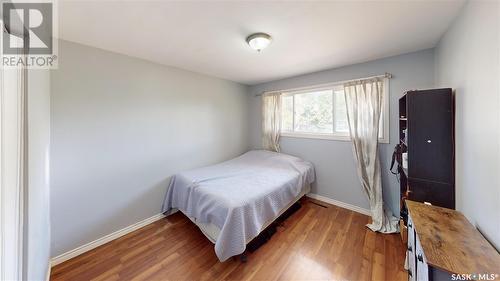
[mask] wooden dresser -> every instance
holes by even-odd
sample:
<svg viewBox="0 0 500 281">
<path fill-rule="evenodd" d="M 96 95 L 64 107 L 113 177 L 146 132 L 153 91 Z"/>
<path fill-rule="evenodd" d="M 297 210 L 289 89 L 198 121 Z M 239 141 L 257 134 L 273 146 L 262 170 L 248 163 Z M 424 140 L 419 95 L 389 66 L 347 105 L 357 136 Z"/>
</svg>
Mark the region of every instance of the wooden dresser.
<svg viewBox="0 0 500 281">
<path fill-rule="evenodd" d="M 440 207 L 428 205 L 406 199 L 405 203 L 408 210 L 408 245 L 407 249 L 408 259 L 408 275 L 410 281 L 420 280 L 500 280 L 500 255 L 468 221 L 463 214 L 457 211 Z"/>
</svg>

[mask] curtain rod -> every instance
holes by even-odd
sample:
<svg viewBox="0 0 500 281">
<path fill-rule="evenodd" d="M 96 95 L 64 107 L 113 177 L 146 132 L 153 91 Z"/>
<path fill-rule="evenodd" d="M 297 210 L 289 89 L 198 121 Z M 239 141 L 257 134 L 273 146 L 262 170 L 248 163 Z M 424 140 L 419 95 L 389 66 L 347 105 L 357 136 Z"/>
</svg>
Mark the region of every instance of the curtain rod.
<svg viewBox="0 0 500 281">
<path fill-rule="evenodd" d="M 388 73 L 386 73 L 382 75 L 377 75 L 373 76 L 354 79 L 340 81 L 327 83 L 313 85 L 288 89 L 274 90 L 263 91 L 262 93 L 254 95 L 256 96 L 260 96 L 264 94 L 270 93 L 283 92 L 297 91 L 311 89 L 324 87 L 336 85 L 351 82 L 363 80 L 377 78 L 386 78 L 390 79 L 392 78 L 392 74 Z"/>
</svg>

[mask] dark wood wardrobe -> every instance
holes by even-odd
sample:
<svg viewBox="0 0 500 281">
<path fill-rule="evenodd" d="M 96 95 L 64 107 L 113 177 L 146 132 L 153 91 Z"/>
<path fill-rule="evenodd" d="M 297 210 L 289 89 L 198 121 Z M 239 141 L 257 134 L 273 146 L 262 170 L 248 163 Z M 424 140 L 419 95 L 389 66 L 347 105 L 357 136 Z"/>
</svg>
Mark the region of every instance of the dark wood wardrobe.
<svg viewBox="0 0 500 281">
<path fill-rule="evenodd" d="M 399 167 L 401 193 L 401 199 L 408 199 L 419 202 L 428 202 L 433 205 L 455 209 L 454 136 L 454 104 L 452 90 L 448 88 L 437 89 L 408 91 L 399 101 L 399 133 L 401 152 L 407 152 L 407 167 Z M 402 217 L 405 215 L 404 204 L 401 204 Z"/>
</svg>

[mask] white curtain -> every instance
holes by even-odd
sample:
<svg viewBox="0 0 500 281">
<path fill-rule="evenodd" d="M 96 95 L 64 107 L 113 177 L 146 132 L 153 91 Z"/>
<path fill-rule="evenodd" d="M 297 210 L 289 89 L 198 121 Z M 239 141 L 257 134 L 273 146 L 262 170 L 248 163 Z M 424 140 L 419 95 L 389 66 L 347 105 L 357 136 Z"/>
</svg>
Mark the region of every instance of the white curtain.
<svg viewBox="0 0 500 281">
<path fill-rule="evenodd" d="M 267 93 L 262 95 L 262 126 L 263 148 L 270 151 L 280 152 L 280 147 L 279 142 L 281 131 L 281 93 Z"/>
<path fill-rule="evenodd" d="M 384 206 L 382 194 L 381 175 L 378 146 L 379 127 L 382 108 L 384 100 L 384 78 L 373 78 L 375 79 L 362 80 L 344 84 L 344 89 L 347 109 L 347 113 L 351 139 L 353 144 L 353 150 L 357 165 L 357 170 L 362 186 L 364 192 L 368 197 L 371 210 L 372 219 L 372 223 L 367 225 L 371 230 L 386 233 L 398 232 L 398 219 L 394 217 L 391 213 L 384 211 Z"/>
</svg>

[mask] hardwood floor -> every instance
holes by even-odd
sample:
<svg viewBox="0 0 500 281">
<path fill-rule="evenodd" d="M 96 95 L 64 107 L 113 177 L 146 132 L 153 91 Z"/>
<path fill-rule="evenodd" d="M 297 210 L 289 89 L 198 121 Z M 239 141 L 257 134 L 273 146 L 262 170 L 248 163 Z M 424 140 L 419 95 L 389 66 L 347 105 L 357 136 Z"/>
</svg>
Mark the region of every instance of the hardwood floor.
<svg viewBox="0 0 500 281">
<path fill-rule="evenodd" d="M 213 245 L 190 220 L 179 212 L 169 217 L 160 220 L 52 268 L 51 280 L 212 280 L 216 279 L 237 280 L 407 280 L 407 275 L 403 268 L 405 253 L 404 247 L 398 234 L 386 235 L 372 232 L 364 226 L 370 220 L 367 216 L 345 209 L 307 198 L 302 200 L 303 207 L 285 221 L 271 240 L 253 253 L 249 253 L 245 264 L 234 258 L 222 263 L 215 256 Z M 327 207 L 318 206 L 314 202 Z"/>
</svg>

